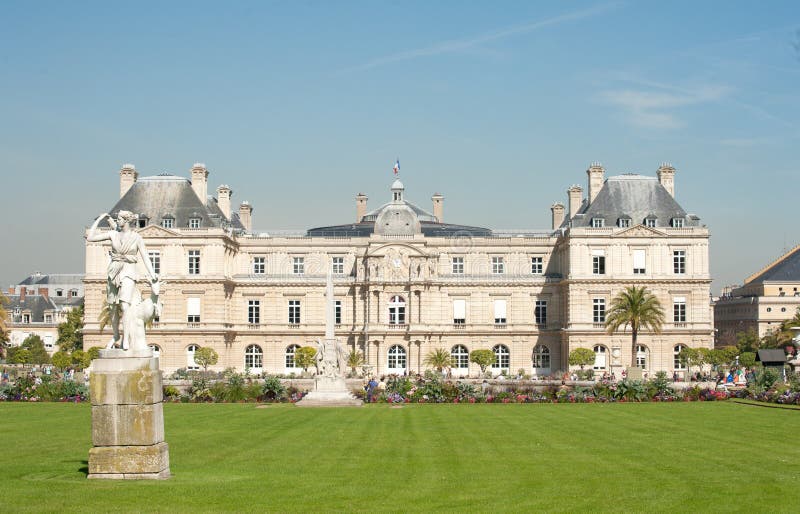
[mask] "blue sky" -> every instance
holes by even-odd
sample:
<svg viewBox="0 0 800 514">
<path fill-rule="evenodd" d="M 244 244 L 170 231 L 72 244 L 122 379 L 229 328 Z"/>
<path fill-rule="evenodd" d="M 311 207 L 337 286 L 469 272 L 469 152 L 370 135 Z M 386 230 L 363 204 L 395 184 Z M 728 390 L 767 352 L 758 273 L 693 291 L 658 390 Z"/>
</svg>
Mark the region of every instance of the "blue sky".
<svg viewBox="0 0 800 514">
<path fill-rule="evenodd" d="M 463 2 L 284 2 L 3 2 L 0 6 L 0 174 L 2 178 L 0 284 L 16 283 L 32 272 L 80 272 L 83 268 L 83 228 L 117 201 L 120 164 L 133 162 L 142 176 L 166 172 L 187 176 L 194 161 L 208 164 L 212 188 L 224 182 L 234 189 L 234 202 L 251 201 L 257 229 L 298 229 L 353 220 L 356 192 L 368 193 L 373 207 L 387 200 L 393 161 L 399 156 L 408 198 L 429 209 L 432 192 L 444 193 L 446 221 L 500 228 L 548 229 L 550 204 L 566 200 L 565 188 L 574 183 L 585 185 L 587 164 L 600 160 L 610 176 L 631 171 L 652 175 L 662 161 L 676 166 L 676 195 L 683 208 L 700 216 L 711 229 L 711 262 L 715 288 L 742 280 L 800 241 L 797 219 L 800 131 L 800 4 L 796 2 Z"/>
</svg>

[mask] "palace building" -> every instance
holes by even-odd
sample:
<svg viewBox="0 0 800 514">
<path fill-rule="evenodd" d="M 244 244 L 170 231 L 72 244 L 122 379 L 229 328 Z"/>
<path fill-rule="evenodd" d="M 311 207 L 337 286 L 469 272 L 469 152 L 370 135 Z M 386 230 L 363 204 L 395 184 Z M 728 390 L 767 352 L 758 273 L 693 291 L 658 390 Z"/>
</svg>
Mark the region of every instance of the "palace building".
<svg viewBox="0 0 800 514">
<path fill-rule="evenodd" d="M 162 175 L 139 178 L 134 165 L 124 165 L 120 172 L 120 197 L 109 213 L 127 210 L 140 214 L 138 231 L 145 241 L 153 267 L 167 283 L 162 292 L 163 312 L 146 335 L 165 371 L 196 367 L 192 354 L 199 346 L 212 346 L 221 357 L 216 367 L 284 374 L 298 373 L 293 352 L 324 337 L 325 283 L 329 270 L 334 275 L 336 336 L 352 349 L 362 350 L 374 374 L 424 371 L 424 357 L 434 349 L 446 349 L 453 358 L 453 375 L 478 374 L 478 366 L 468 361 L 471 350 L 490 349 L 497 355 L 491 372 L 547 376 L 569 369 L 568 353 L 579 346 L 595 351 L 594 370 L 618 373 L 633 363 L 648 371 L 684 372 L 677 356 L 683 347 L 713 347 L 713 323 L 710 303 L 709 232 L 696 215 L 688 214 L 674 199 L 674 167 L 662 164 L 655 177 L 630 174 L 607 177 L 599 163 L 589 166 L 587 196 L 579 185 L 568 188 L 568 205 L 551 205 L 552 225 L 548 230 L 506 232 L 444 221 L 444 196 L 434 193 L 430 211 L 408 201 L 403 182 L 394 179 L 385 203 L 370 211 L 367 195 L 356 195 L 356 216 L 352 222 L 310 229 L 299 234 L 253 230 L 253 208 L 247 201 L 232 209 L 232 189 L 224 184 L 208 195 L 208 171 L 202 163 L 193 165 L 190 178 Z M 612 297 L 629 285 L 644 285 L 660 299 L 667 317 L 661 334 L 642 333 L 633 349 L 629 331 L 607 335 L 603 325 Z M 85 307 L 85 346 L 103 346 L 110 338 L 110 330 L 100 333 L 98 321 L 105 292 L 108 243 L 86 243 Z M 144 280 L 141 291 L 150 294 Z"/>
</svg>

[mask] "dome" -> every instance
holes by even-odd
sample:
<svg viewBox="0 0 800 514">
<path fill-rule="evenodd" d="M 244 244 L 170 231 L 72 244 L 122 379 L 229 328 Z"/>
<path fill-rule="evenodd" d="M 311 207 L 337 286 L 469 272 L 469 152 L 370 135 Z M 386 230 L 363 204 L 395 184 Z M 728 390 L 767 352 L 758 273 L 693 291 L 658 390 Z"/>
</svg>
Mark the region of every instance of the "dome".
<svg viewBox="0 0 800 514">
<path fill-rule="evenodd" d="M 404 189 L 404 186 L 400 179 L 398 178 L 392 183 L 391 188 L 392 190 L 401 189 L 401 190 Z"/>
</svg>

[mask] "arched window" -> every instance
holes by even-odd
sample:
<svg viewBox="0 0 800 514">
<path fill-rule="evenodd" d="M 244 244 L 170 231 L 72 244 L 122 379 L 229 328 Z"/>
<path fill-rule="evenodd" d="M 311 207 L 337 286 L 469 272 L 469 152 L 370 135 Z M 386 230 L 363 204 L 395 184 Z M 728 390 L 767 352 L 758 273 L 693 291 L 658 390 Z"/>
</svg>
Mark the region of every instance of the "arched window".
<svg viewBox="0 0 800 514">
<path fill-rule="evenodd" d="M 295 353 L 300 347 L 300 345 L 294 344 L 286 347 L 285 358 L 285 367 L 289 370 L 293 370 L 297 369 L 295 362 Z"/>
<path fill-rule="evenodd" d="M 454 345 L 451 350 L 451 355 L 452 367 L 456 369 L 468 369 L 469 365 L 469 353 L 467 349 L 464 345 Z"/>
<path fill-rule="evenodd" d="M 679 344 L 679 345 L 674 346 L 673 351 L 673 368 L 676 370 L 683 370 L 687 368 L 685 364 L 680 358 L 680 352 L 687 346 Z"/>
<path fill-rule="evenodd" d="M 399 345 L 394 345 L 389 348 L 388 353 L 387 371 L 390 373 L 395 373 L 402 374 L 406 369 L 406 351 L 404 347 Z"/>
<path fill-rule="evenodd" d="M 548 347 L 543 345 L 537 345 L 533 351 L 533 368 L 540 369 L 550 369 L 550 351 Z"/>
<path fill-rule="evenodd" d="M 254 373 L 261 373 L 263 365 L 263 350 L 257 345 L 250 345 L 246 347 L 244 359 L 244 367 L 251 370 Z"/>
<path fill-rule="evenodd" d="M 193 344 L 188 346 L 186 351 L 187 361 L 187 369 L 194 370 L 199 370 L 199 365 L 195 362 L 194 357 L 195 352 L 200 348 L 198 345 Z"/>
<path fill-rule="evenodd" d="M 648 363 L 648 357 L 649 351 L 647 347 L 643 345 L 636 345 L 636 366 L 642 369 L 647 369 Z"/>
<path fill-rule="evenodd" d="M 595 361 L 593 367 L 594 370 L 607 370 L 607 357 L 606 359 L 607 350 L 605 346 L 600 345 L 596 345 L 593 349 L 595 356 Z"/>
<path fill-rule="evenodd" d="M 495 355 L 495 362 L 490 366 L 494 369 L 503 370 L 508 370 L 510 366 L 510 353 L 508 348 L 504 345 L 496 345 L 492 348 Z"/>
<path fill-rule="evenodd" d="M 161 350 L 159 346 L 154 344 L 150 344 L 149 347 L 153 352 L 153 356 L 159 359 Z"/>
<path fill-rule="evenodd" d="M 404 325 L 405 323 L 406 303 L 403 297 L 399 296 L 391 296 L 389 303 L 389 325 Z"/>
</svg>

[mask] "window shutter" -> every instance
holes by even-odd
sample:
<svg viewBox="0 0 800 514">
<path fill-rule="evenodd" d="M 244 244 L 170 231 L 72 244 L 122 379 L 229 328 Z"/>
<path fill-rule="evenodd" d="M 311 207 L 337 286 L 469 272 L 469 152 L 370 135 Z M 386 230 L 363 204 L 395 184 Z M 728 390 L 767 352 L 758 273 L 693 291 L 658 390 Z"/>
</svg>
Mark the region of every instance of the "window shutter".
<svg viewBox="0 0 800 514">
<path fill-rule="evenodd" d="M 645 250 L 641 249 L 633 250 L 633 269 L 645 269 Z"/>
<path fill-rule="evenodd" d="M 605 253 L 603 249 L 596 249 L 591 251 L 591 255 L 594 256 L 604 256 Z"/>
<path fill-rule="evenodd" d="M 494 318 L 507 318 L 506 313 L 506 300 L 494 300 Z"/>
<path fill-rule="evenodd" d="M 466 300 L 461 299 L 453 300 L 453 313 L 454 311 L 453 318 L 456 319 L 466 319 Z"/>
<path fill-rule="evenodd" d="M 187 298 L 187 315 L 192 316 L 200 316 L 200 298 Z"/>
</svg>

